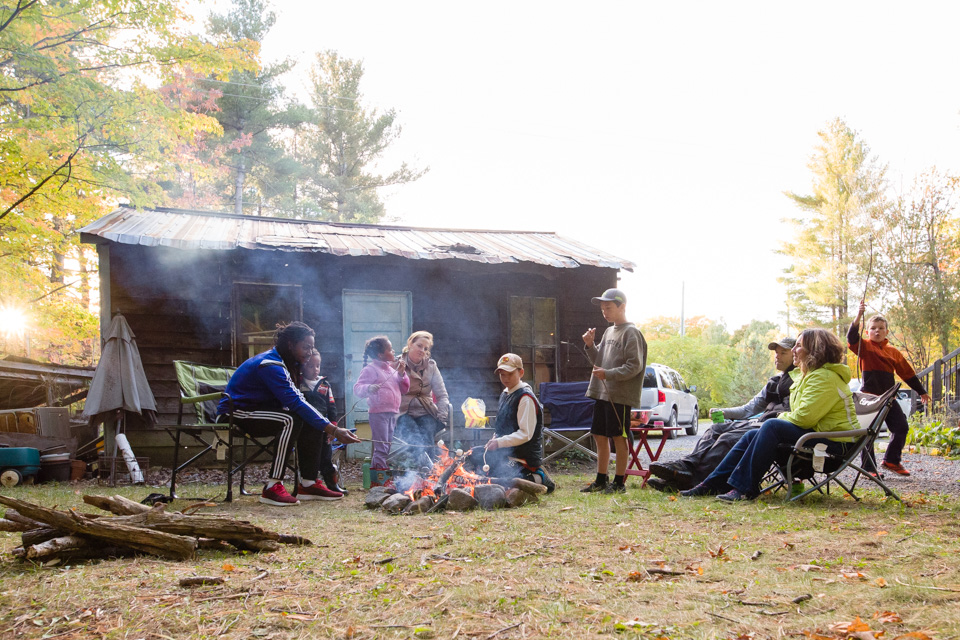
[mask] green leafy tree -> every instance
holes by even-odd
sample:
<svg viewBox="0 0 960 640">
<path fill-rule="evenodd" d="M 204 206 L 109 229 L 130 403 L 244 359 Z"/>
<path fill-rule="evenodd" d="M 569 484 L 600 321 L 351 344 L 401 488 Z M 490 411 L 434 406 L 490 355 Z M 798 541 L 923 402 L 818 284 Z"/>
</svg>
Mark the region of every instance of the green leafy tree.
<svg viewBox="0 0 960 640">
<path fill-rule="evenodd" d="M 33 329 L 56 327 L 58 332 L 76 330 L 75 341 L 89 340 L 90 310 L 89 276 L 95 270 L 93 256 L 78 246 L 77 230 L 123 199 L 136 205 L 155 204 L 164 198 L 154 179 L 166 170 L 168 150 L 183 136 L 199 130 L 215 131 L 220 127 L 212 118 L 172 107 L 143 78 L 160 79 L 187 63 L 204 74 L 223 72 L 249 58 L 248 48 L 234 43 L 221 44 L 184 33 L 175 0 L 73 0 L 69 2 L 18 0 L 0 5 L 0 163 L 0 268 L 5 306 L 28 306 Z M 51 329 L 48 340 L 35 332 L 32 341 L 40 355 L 48 345 L 70 343 L 69 334 L 55 339 Z M 78 304 L 85 319 L 77 322 L 64 309 Z"/>
<path fill-rule="evenodd" d="M 880 222 L 884 229 L 877 242 L 878 258 L 875 270 L 876 290 L 870 298 L 888 301 L 892 335 L 918 369 L 957 347 L 958 321 L 960 314 L 960 224 L 957 216 L 958 178 L 932 169 L 918 177 L 908 195 L 886 211 Z"/>
<path fill-rule="evenodd" d="M 673 336 L 668 338 L 648 341 L 648 361 L 663 364 L 677 370 L 688 384 L 697 386 L 696 396 L 699 398 L 702 415 L 710 406 L 720 406 L 731 397 L 739 356 L 735 348 L 727 345 L 711 343 L 701 337 L 686 337 Z"/>
<path fill-rule="evenodd" d="M 732 405 L 739 405 L 755 395 L 770 376 L 775 374 L 772 353 L 767 346 L 778 338 L 777 325 L 771 322 L 754 320 L 734 332 L 731 338 L 731 345 L 738 351 L 738 361 L 731 389 Z"/>
<path fill-rule="evenodd" d="M 820 141 L 809 164 L 813 177 L 813 192 L 808 195 L 786 194 L 801 208 L 802 216 L 792 220 L 795 232 L 791 240 L 783 243 L 781 251 L 793 261 L 780 280 L 787 287 L 792 327 L 819 326 L 842 332 L 850 318 L 851 307 L 856 307 L 873 251 L 874 237 L 872 221 L 880 217 L 887 205 L 884 195 L 884 168 L 871 155 L 866 143 L 843 120 L 835 119 L 819 132 Z"/>
<path fill-rule="evenodd" d="M 385 212 L 378 193 L 380 188 L 416 181 L 427 170 L 415 170 L 404 163 L 396 170 L 386 174 L 375 173 L 375 164 L 402 132 L 393 109 L 383 113 L 363 107 L 360 89 L 363 68 L 361 63 L 342 57 L 332 50 L 318 54 L 311 74 L 313 119 L 297 138 L 297 158 L 305 167 L 302 181 L 297 184 L 297 208 L 304 216 L 343 222 L 378 222 Z"/>
</svg>

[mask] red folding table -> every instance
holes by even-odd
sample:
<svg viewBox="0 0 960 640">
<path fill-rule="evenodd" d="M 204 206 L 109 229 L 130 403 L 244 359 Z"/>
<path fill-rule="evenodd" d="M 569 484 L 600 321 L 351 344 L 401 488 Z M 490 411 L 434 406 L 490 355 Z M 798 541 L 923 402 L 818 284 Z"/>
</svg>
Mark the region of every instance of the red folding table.
<svg viewBox="0 0 960 640">
<path fill-rule="evenodd" d="M 628 439 L 629 455 L 628 466 L 625 475 L 635 475 L 643 478 L 641 488 L 645 486 L 650 475 L 650 470 L 642 465 L 639 457 L 641 450 L 645 449 L 650 462 L 657 461 L 663 449 L 668 438 L 668 432 L 677 431 L 683 428 L 678 426 L 674 427 L 665 426 L 663 422 L 659 420 L 649 425 L 650 410 L 639 409 L 631 411 L 631 423 L 630 430 L 633 437 L 631 443 Z M 655 452 L 651 447 L 648 440 L 649 434 L 652 430 L 661 432 L 661 438 Z"/>
</svg>

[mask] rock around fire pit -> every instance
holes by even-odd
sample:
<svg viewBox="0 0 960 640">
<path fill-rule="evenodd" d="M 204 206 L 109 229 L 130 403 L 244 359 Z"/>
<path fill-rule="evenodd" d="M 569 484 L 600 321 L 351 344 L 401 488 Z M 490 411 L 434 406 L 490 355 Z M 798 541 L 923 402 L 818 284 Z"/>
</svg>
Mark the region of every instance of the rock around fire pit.
<svg viewBox="0 0 960 640">
<path fill-rule="evenodd" d="M 466 471 L 462 466 L 467 455 L 458 451 L 457 455 L 451 456 L 441 443 L 441 457 L 425 475 L 412 472 L 394 479 L 396 487 L 373 487 L 365 497 L 365 507 L 372 509 L 378 509 L 391 514 L 406 514 L 429 513 L 441 510 L 468 511 L 478 507 L 488 510 L 509 507 L 518 507 L 530 502 L 535 502 L 548 491 L 545 486 L 519 478 L 491 478 Z"/>
</svg>

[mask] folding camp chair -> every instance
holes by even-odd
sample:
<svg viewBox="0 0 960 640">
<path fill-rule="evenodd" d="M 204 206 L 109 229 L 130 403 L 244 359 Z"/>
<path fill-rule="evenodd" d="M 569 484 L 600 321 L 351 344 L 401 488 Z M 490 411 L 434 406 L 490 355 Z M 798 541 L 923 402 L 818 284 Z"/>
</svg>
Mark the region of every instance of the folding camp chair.
<svg viewBox="0 0 960 640">
<path fill-rule="evenodd" d="M 773 483 L 764 487 L 764 491 L 775 491 L 780 488 L 786 489 L 786 501 L 794 501 L 817 491 L 829 493 L 830 483 L 836 484 L 855 500 L 860 500 L 854 493 L 857 484 L 861 478 L 869 479 L 883 489 L 887 496 L 901 500 L 882 480 L 872 456 L 874 443 L 900 387 L 899 383 L 879 396 L 859 392 L 853 394 L 860 429 L 828 432 L 831 438 L 852 437 L 857 439 L 846 447 L 842 455 L 825 454 L 822 471 L 814 470 L 814 445 L 810 441 L 824 438 L 827 434 L 823 432 L 811 432 L 804 435 L 792 446 L 784 446 L 768 478 Z M 794 495 L 791 490 L 795 480 L 807 480 L 813 483 L 811 487 Z M 862 452 L 867 452 L 865 468 L 861 466 L 860 460 Z M 846 471 L 853 474 L 852 482 L 849 477 L 839 478 Z"/>
<path fill-rule="evenodd" d="M 235 425 L 231 398 L 223 391 L 236 368 L 200 364 L 184 361 L 173 361 L 181 395 L 176 426 L 164 426 L 173 439 L 175 445 L 169 497 L 176 498 L 176 482 L 178 473 L 212 452 L 217 453 L 217 458 L 221 460 L 221 450 L 225 452 L 225 462 L 227 473 L 227 491 L 225 501 L 232 502 L 233 475 L 240 472 L 240 492 L 244 495 L 251 495 L 245 488 L 245 470 L 247 465 L 262 454 L 272 458 L 275 451 L 275 438 L 250 435 Z M 183 435 L 189 436 L 191 446 L 200 446 L 202 450 L 184 462 L 179 462 L 180 448 L 188 446 L 180 444 Z M 225 397 L 229 403 L 225 422 L 216 422 L 218 402 Z M 184 424 L 184 407 L 192 404 L 195 414 L 195 423 Z M 241 446 L 241 460 L 235 463 L 235 450 L 238 440 Z M 298 472 L 296 454 L 292 454 L 294 463 L 293 468 L 295 480 Z M 248 454 L 248 445 L 253 445 L 254 452 Z M 292 440 L 296 441 L 297 433 Z"/>
<path fill-rule="evenodd" d="M 541 383 L 539 397 L 544 408 L 550 411 L 551 420 L 549 426 L 543 425 L 543 436 L 545 448 L 551 445 L 553 439 L 560 441 L 561 446 L 543 459 L 544 464 L 562 455 L 569 450 L 573 449 L 585 455 L 590 459 L 597 460 L 597 453 L 589 448 L 593 441 L 591 430 L 594 400 L 585 397 L 588 381 L 564 383 Z"/>
</svg>

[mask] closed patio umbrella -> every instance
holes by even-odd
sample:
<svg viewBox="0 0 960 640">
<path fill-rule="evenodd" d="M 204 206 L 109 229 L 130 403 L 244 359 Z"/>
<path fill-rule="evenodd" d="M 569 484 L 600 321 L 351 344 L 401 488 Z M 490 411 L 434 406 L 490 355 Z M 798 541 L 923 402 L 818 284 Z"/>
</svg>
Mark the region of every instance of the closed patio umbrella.
<svg viewBox="0 0 960 640">
<path fill-rule="evenodd" d="M 125 426 L 129 420 L 152 427 L 156 422 L 156 403 L 145 374 L 133 332 L 123 316 L 118 313 L 114 317 L 109 327 L 101 357 L 94 374 L 86 400 L 84 415 L 90 419 L 91 424 L 97 424 L 118 416 Z"/>
</svg>

